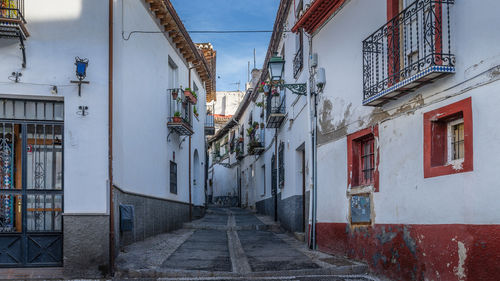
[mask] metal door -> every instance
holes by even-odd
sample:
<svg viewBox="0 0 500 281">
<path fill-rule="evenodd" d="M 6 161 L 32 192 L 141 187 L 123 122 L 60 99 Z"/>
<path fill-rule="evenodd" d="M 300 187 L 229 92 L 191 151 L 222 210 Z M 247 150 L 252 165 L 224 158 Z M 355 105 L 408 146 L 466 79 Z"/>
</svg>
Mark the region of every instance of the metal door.
<svg viewBox="0 0 500 281">
<path fill-rule="evenodd" d="M 22 121 L 1 119 L 0 124 L 0 267 L 27 267 L 50 266 L 62 266 L 63 236 L 62 232 L 63 194 L 63 123 L 48 121 Z"/>
</svg>

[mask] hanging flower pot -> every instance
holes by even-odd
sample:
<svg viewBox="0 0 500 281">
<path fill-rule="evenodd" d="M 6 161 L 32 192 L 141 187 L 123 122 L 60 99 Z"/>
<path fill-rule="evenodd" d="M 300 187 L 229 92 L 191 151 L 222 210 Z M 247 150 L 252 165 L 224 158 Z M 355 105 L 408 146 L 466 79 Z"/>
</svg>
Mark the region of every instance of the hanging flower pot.
<svg viewBox="0 0 500 281">
<path fill-rule="evenodd" d="M 186 88 L 184 91 L 184 94 L 187 100 L 192 103 L 195 104 L 197 103 L 197 98 L 195 93 L 191 91 L 191 89 L 190 88 Z"/>
</svg>

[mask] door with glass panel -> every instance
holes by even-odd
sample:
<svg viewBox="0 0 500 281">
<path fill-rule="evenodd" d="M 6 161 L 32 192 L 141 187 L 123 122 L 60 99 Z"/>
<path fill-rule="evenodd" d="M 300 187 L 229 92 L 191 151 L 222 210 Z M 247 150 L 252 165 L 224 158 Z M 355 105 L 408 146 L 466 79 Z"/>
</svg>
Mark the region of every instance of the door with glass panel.
<svg viewBox="0 0 500 281">
<path fill-rule="evenodd" d="M 42 107 L 38 107 L 37 101 L 10 101 L 0 100 L 0 116 L 8 117 L 12 119 L 0 119 L 0 267 L 62 266 L 63 239 L 62 230 L 63 192 L 63 123 L 57 120 L 62 120 L 62 103 L 59 107 L 58 119 L 54 115 L 54 102 L 45 103 Z M 48 106 L 52 107 L 52 116 L 47 116 Z M 6 112 L 11 105 L 14 112 L 9 115 Z M 15 105 L 22 102 L 22 106 Z M 22 117 L 27 119 L 18 120 Z"/>
</svg>

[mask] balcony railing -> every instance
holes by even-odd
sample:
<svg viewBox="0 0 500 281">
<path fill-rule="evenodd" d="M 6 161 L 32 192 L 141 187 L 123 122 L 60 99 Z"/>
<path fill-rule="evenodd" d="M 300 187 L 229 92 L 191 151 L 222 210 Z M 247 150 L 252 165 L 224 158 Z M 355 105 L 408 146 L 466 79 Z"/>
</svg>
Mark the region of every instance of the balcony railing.
<svg viewBox="0 0 500 281">
<path fill-rule="evenodd" d="M 416 0 L 399 14 L 363 41 L 363 104 L 378 106 L 416 88 L 422 86 L 443 75 L 455 72 L 455 56 L 451 53 L 452 48 L 450 22 L 450 9 L 455 0 Z"/>
<path fill-rule="evenodd" d="M 168 128 L 173 130 L 180 135 L 191 135 L 194 133 L 192 129 L 192 105 L 189 101 L 188 97 L 184 96 L 184 91 L 181 89 L 168 89 L 168 97 L 169 115 L 167 124 Z"/>
<path fill-rule="evenodd" d="M 268 94 L 266 104 L 266 111 L 267 123 L 266 128 L 279 128 L 285 116 L 285 100 L 286 96 L 283 91 L 279 92 L 273 93 L 272 92 Z"/>
<path fill-rule="evenodd" d="M 0 0 L 0 38 L 18 38 L 20 41 L 20 48 L 22 53 L 23 59 L 22 67 L 25 68 L 26 66 L 26 55 L 25 51 L 24 42 L 29 35 L 25 25 L 26 21 L 24 17 L 24 0 Z"/>
<path fill-rule="evenodd" d="M 244 153 L 244 141 L 240 140 L 239 140 L 236 145 L 235 153 L 236 158 L 240 160 L 241 159 L 243 159 L 245 154 Z"/>
<path fill-rule="evenodd" d="M 256 129 L 252 135 L 251 134 L 249 138 L 248 149 L 248 154 L 253 155 L 262 153 L 264 151 L 265 143 L 265 129 L 263 128 L 258 128 L 260 129 Z"/>
<path fill-rule="evenodd" d="M 214 115 L 212 114 L 208 114 L 206 115 L 205 124 L 205 135 L 214 135 L 215 133 Z"/>
<path fill-rule="evenodd" d="M 293 63 L 293 74 L 294 78 L 297 78 L 298 74 L 299 74 L 303 67 L 303 50 L 301 46 L 297 52 L 294 58 Z"/>
</svg>

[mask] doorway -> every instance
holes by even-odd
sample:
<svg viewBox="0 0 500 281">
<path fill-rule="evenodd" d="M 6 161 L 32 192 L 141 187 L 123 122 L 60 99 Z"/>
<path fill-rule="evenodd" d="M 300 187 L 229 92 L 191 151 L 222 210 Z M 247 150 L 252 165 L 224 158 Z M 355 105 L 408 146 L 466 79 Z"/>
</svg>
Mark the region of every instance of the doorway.
<svg viewBox="0 0 500 281">
<path fill-rule="evenodd" d="M 62 230 L 63 196 L 63 122 L 11 122 L 3 120 L 0 124 L 0 246 L 4 251 L 0 252 L 0 267 L 49 266 L 62 266 L 63 236 Z"/>
</svg>

